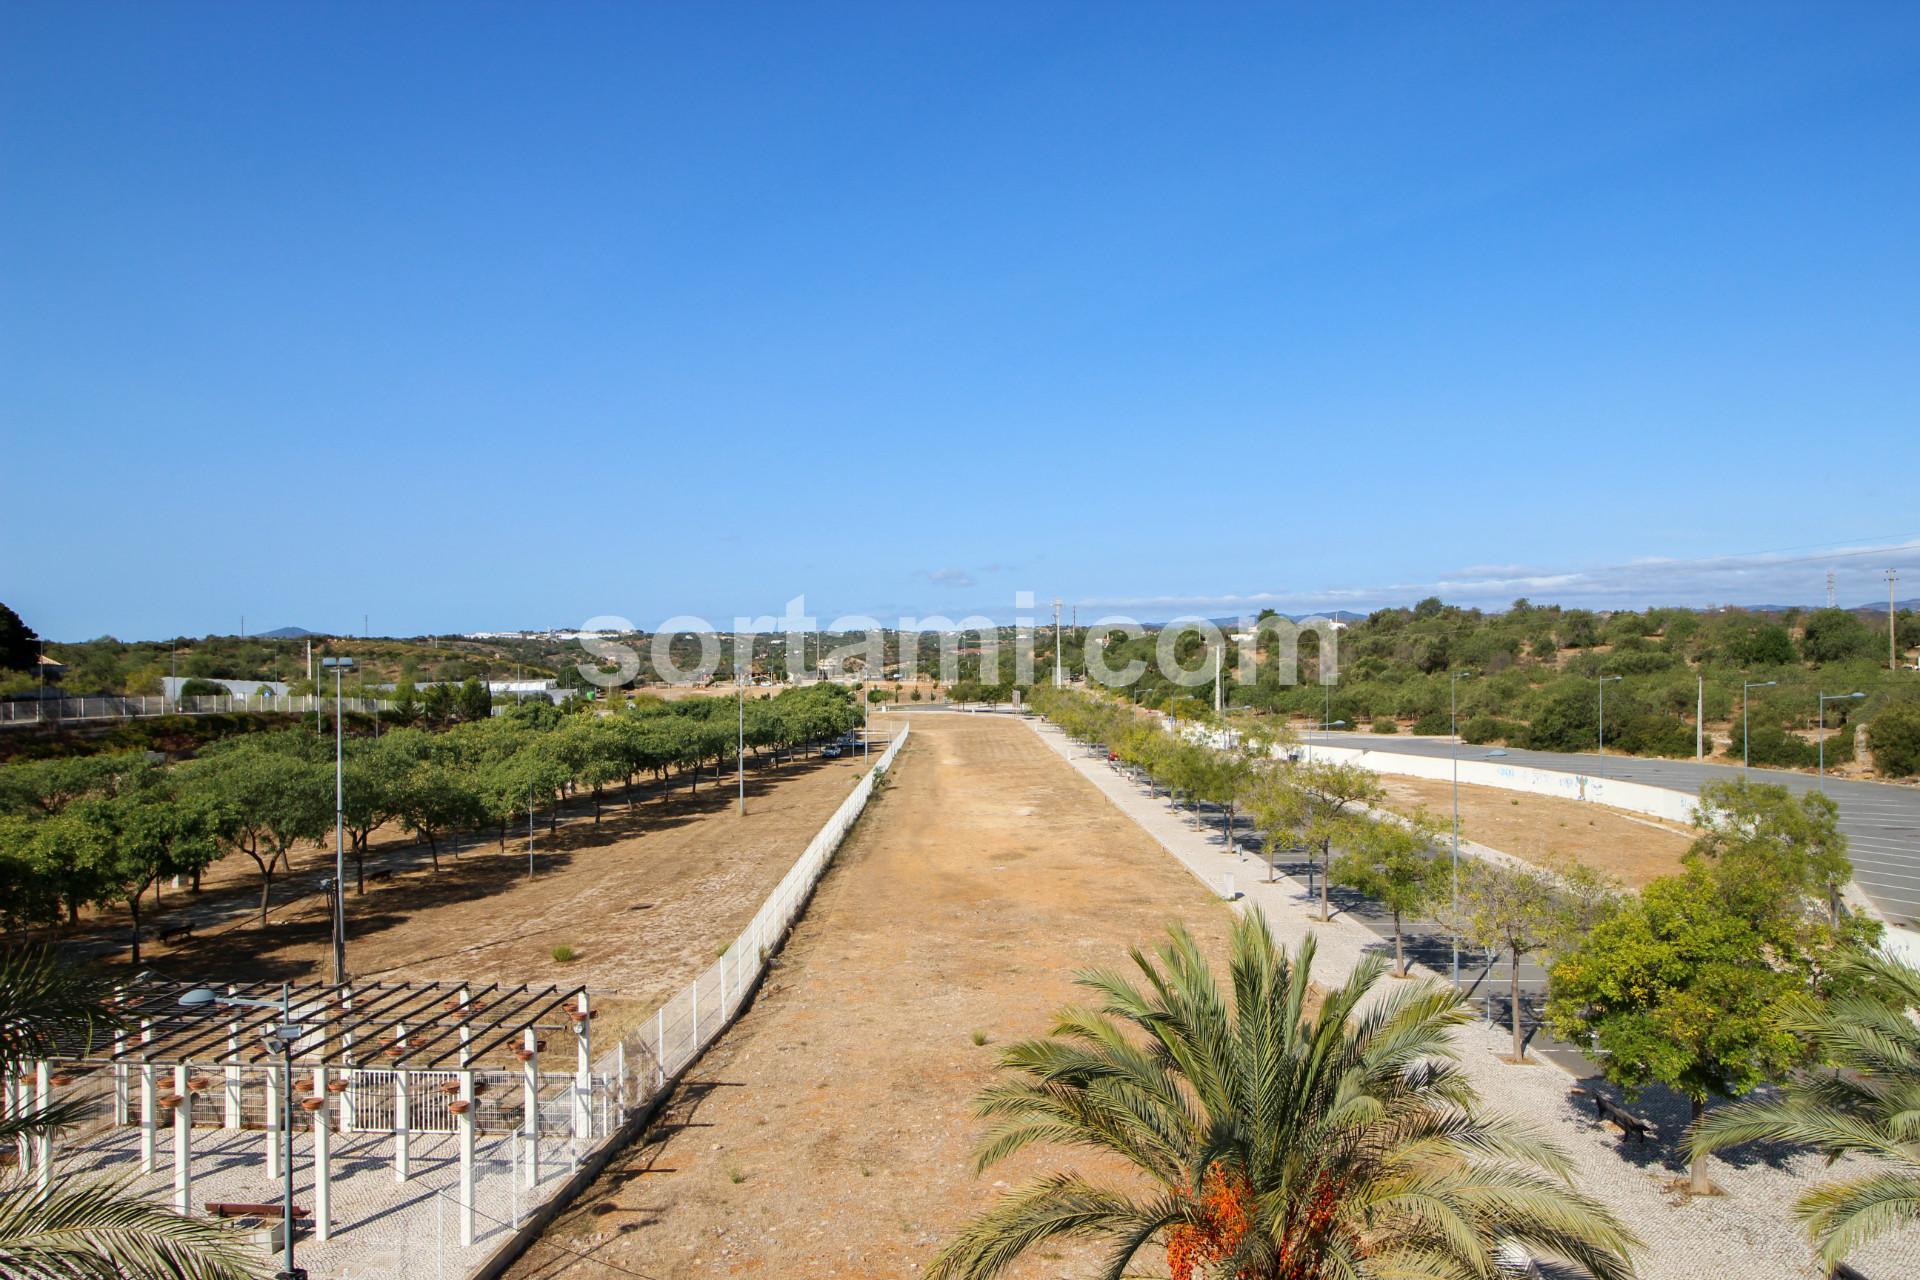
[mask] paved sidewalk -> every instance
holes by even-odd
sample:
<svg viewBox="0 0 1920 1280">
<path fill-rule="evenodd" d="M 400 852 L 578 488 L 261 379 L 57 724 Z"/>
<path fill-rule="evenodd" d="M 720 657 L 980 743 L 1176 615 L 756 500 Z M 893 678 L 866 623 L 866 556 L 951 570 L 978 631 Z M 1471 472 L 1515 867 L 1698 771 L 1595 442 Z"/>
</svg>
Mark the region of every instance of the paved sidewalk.
<svg viewBox="0 0 1920 1280">
<path fill-rule="evenodd" d="M 1663 1185 L 1685 1171 L 1671 1144 L 1687 1124 L 1685 1103 L 1661 1091 L 1645 1093 L 1634 1109 L 1654 1122 L 1666 1140 L 1635 1147 L 1595 1122 L 1589 1102 L 1572 1092 L 1576 1078 L 1548 1062 L 1516 1067 L 1498 1059 L 1511 1048 L 1508 1031 L 1481 1023 L 1460 1029 L 1460 1061 L 1485 1100 L 1542 1128 L 1571 1156 L 1577 1186 L 1606 1201 L 1647 1244 L 1635 1260 L 1643 1280 L 1695 1280 L 1702 1276 L 1820 1278 L 1789 1209 L 1794 1200 L 1825 1167 L 1811 1155 L 1745 1148 L 1713 1163 L 1712 1176 L 1725 1195 L 1686 1201 Z M 1360 922 L 1337 916 L 1325 925 L 1312 918 L 1318 906 L 1304 882 L 1288 877 L 1266 884 L 1263 862 L 1225 849 L 1215 828 L 1198 827 L 1161 797 L 1152 797 L 1057 729 L 1036 718 L 1028 720 L 1035 732 L 1204 884 L 1224 893 L 1228 877 L 1242 904 L 1261 907 L 1277 940 L 1293 948 L 1311 931 L 1318 941 L 1317 970 L 1323 983 L 1339 981 L 1369 949 L 1391 954 L 1391 947 Z M 1860 1251 L 1851 1262 L 1871 1280 L 1899 1280 L 1920 1274 L 1920 1233 L 1909 1232 Z M 1414 973 L 1445 979 L 1415 963 Z"/>
</svg>

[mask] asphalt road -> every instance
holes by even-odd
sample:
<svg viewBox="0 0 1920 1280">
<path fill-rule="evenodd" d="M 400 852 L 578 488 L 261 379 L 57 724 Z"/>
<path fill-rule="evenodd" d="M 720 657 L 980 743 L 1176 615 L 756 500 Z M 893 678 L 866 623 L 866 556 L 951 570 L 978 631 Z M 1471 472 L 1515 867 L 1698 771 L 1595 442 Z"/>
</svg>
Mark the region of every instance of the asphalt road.
<svg viewBox="0 0 1920 1280">
<path fill-rule="evenodd" d="M 1839 804 L 1839 827 L 1847 837 L 1857 885 L 1892 924 L 1920 926 L 1920 788 L 1880 783 L 1827 779 L 1825 792 Z M 1557 753 L 1508 749 L 1502 762 L 1589 776 L 1636 782 L 1695 795 L 1703 783 L 1738 778 L 1743 771 L 1737 766 L 1610 755 Z M 1316 743 L 1400 754 L 1448 757 L 1457 749 L 1451 739 L 1357 734 L 1314 734 L 1307 735 Z M 1817 777 L 1796 772 L 1757 768 L 1750 770 L 1751 779 L 1781 785 L 1798 794 L 1819 788 Z M 1489 748 L 1461 744 L 1457 747 L 1462 760 L 1484 758 Z"/>
</svg>

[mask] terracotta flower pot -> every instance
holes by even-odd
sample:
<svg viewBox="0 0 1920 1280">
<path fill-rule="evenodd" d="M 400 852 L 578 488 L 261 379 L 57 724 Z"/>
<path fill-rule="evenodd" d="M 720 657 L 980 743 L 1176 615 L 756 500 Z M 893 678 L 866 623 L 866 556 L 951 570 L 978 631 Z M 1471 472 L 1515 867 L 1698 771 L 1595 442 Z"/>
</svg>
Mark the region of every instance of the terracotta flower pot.
<svg viewBox="0 0 1920 1280">
<path fill-rule="evenodd" d="M 458 1115 L 467 1113 L 472 1108 L 472 1102 L 465 1100 L 455 1100 L 449 1104 L 448 1109 L 454 1114 Z"/>
</svg>

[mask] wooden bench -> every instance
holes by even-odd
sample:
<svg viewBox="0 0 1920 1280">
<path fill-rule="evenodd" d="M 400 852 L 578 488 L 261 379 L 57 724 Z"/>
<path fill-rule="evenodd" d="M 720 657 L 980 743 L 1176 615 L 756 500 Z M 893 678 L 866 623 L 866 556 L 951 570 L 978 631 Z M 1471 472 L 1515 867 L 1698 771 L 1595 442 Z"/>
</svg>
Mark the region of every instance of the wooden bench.
<svg viewBox="0 0 1920 1280">
<path fill-rule="evenodd" d="M 207 1213 L 214 1217 L 223 1219 L 240 1218 L 280 1219 L 283 1215 L 284 1205 L 278 1202 L 269 1203 L 227 1202 L 207 1202 L 204 1207 Z M 309 1210 L 296 1205 L 293 1210 L 295 1220 L 310 1220 Z"/>
<path fill-rule="evenodd" d="M 1638 1142 L 1645 1143 L 1654 1132 L 1652 1124 L 1595 1091 L 1593 1098 L 1597 1118 L 1611 1121 L 1620 1127 L 1623 1132 Z"/>
<path fill-rule="evenodd" d="M 159 928 L 157 936 L 161 943 L 170 945 L 181 940 L 193 938 L 193 925 L 189 922 L 182 922 Z"/>
</svg>

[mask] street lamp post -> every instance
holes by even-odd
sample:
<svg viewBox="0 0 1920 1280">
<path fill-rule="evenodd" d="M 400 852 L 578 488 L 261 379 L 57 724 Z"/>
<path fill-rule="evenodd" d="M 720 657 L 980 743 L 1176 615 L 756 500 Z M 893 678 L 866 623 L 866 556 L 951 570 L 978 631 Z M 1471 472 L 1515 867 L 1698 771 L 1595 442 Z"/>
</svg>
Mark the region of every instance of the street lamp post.
<svg viewBox="0 0 1920 1280">
<path fill-rule="evenodd" d="M 355 666 L 352 657 L 329 657 L 321 659 L 323 667 L 333 668 L 336 687 L 336 871 L 334 879 L 335 921 L 332 953 L 333 985 L 342 985 L 347 981 L 345 949 L 344 878 L 343 731 L 342 724 L 342 672 Z"/>
<path fill-rule="evenodd" d="M 1824 794 L 1824 707 L 1828 701 L 1857 700 L 1866 698 L 1863 691 L 1839 695 L 1818 694 L 1819 704 L 1818 710 L 1819 728 L 1819 788 Z"/>
<path fill-rule="evenodd" d="M 1749 690 L 1758 687 L 1771 687 L 1777 685 L 1777 681 L 1771 680 L 1763 682 L 1743 682 L 1742 693 L 1743 739 L 1743 777 L 1748 772 L 1750 764 L 1750 745 Z"/>
<path fill-rule="evenodd" d="M 294 1122 L 293 1058 L 296 1044 L 306 1033 L 305 1028 L 292 1020 L 289 984 L 282 983 L 281 999 L 277 1002 L 234 996 L 220 996 L 208 988 L 195 988 L 182 994 L 176 1003 L 187 1008 L 200 1008 L 210 1005 L 274 1010 L 280 1013 L 281 1023 L 263 1034 L 268 1052 L 280 1054 L 284 1074 L 282 1083 L 283 1191 L 282 1224 L 283 1243 L 282 1268 L 274 1280 L 306 1280 L 305 1272 L 296 1267 L 294 1251 Z"/>
<path fill-rule="evenodd" d="M 1599 755 L 1604 758 L 1605 749 L 1604 744 L 1604 689 L 1606 683 L 1622 681 L 1624 677 L 1619 675 L 1607 677 L 1601 677 L 1598 681 L 1599 700 L 1598 713 L 1599 728 L 1597 745 Z"/>
<path fill-rule="evenodd" d="M 1457 723 L 1457 683 L 1460 678 L 1470 678 L 1475 674 L 1471 669 L 1450 674 L 1450 724 L 1452 771 L 1451 912 L 1457 917 L 1458 910 L 1459 820 L 1458 805 L 1458 781 L 1459 741 Z M 1457 926 L 1450 926 L 1451 944 L 1451 972 L 1453 983 L 1457 989 L 1459 976 L 1459 954 Z"/>
<path fill-rule="evenodd" d="M 1346 727 L 1348 722 L 1343 719 L 1335 720 L 1324 720 L 1316 726 L 1309 720 L 1309 730 L 1317 730 L 1324 733 L 1334 727 Z M 1305 742 L 1308 763 L 1312 762 L 1312 740 L 1309 736 Z"/>
</svg>

